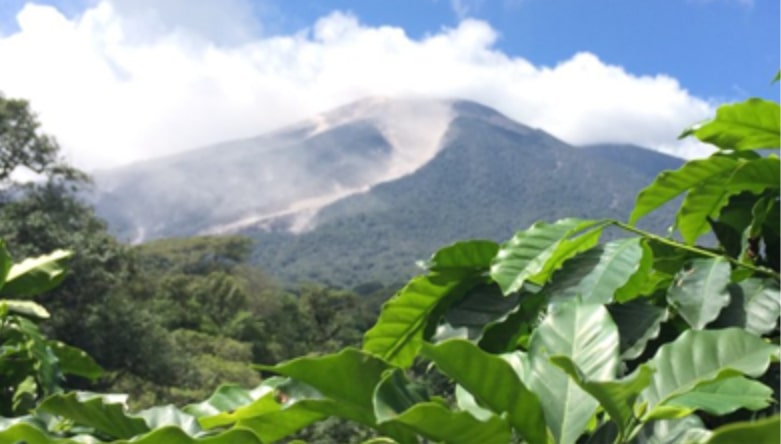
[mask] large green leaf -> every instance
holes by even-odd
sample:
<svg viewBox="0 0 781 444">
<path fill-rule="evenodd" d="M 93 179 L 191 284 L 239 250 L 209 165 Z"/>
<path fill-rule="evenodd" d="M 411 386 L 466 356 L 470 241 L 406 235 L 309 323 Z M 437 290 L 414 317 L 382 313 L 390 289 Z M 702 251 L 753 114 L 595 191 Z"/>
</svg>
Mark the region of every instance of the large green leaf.
<svg viewBox="0 0 781 444">
<path fill-rule="evenodd" d="M 378 422 L 382 422 L 389 421 L 416 404 L 429 401 L 429 398 L 424 386 L 412 383 L 408 380 L 401 369 L 386 370 L 386 372 L 381 381 L 376 387 L 373 400 L 375 416 Z"/>
<path fill-rule="evenodd" d="M 586 251 L 567 261 L 564 265 L 553 277 L 551 283 L 544 291 L 549 294 L 552 302 L 566 301 L 579 297 L 583 302 L 592 303 L 607 303 L 613 300 L 615 292 L 627 283 L 633 274 L 638 271 L 643 254 L 643 250 L 640 244 L 641 238 L 629 238 L 609 242 L 603 246 L 599 246 Z"/>
<path fill-rule="evenodd" d="M 452 304 L 444 314 L 441 325 L 437 328 L 437 332 L 432 339 L 434 342 L 453 337 L 459 337 L 477 341 L 482 339 L 484 328 L 495 323 L 500 323 L 516 310 L 521 299 L 519 293 L 505 297 L 495 284 L 478 286 L 467 292 L 465 296 Z"/>
<path fill-rule="evenodd" d="M 773 279 L 750 278 L 736 284 L 730 284 L 728 288 L 730 293 L 731 300 L 729 305 L 723 310 L 714 324 L 720 327 L 740 327 L 754 334 L 761 335 L 771 332 L 778 324 L 781 313 L 781 301 L 779 301 L 779 282 Z"/>
<path fill-rule="evenodd" d="M 710 229 L 711 219 L 717 217 L 733 196 L 743 192 L 760 193 L 766 189 L 777 189 L 779 185 L 779 159 L 775 157 L 744 160 L 739 160 L 734 170 L 714 176 L 692 188 L 684 200 L 677 218 L 677 225 L 684 240 L 689 244 L 693 244 L 699 236 L 705 233 Z"/>
<path fill-rule="evenodd" d="M 0 296 L 12 295 L 29 297 L 45 292 L 58 285 L 65 276 L 65 269 L 60 262 L 71 256 L 72 252 L 61 250 L 57 250 L 50 254 L 34 258 L 30 258 L 12 266 L 6 277 L 5 284 L 0 291 Z"/>
<path fill-rule="evenodd" d="M 454 339 L 435 345 L 425 344 L 422 351 L 423 355 L 432 360 L 440 370 L 473 395 L 482 405 L 498 414 L 506 413 L 507 422 L 529 443 L 546 443 L 548 439 L 539 399 L 523 384 L 511 365 L 500 357 L 484 352 L 468 341 Z"/>
<path fill-rule="evenodd" d="M 548 264 L 549 261 L 560 263 L 567 258 L 566 254 L 555 255 L 560 247 L 568 253 L 570 257 L 580 251 L 578 247 L 591 247 L 597 240 L 587 234 L 585 245 L 574 241 L 566 243 L 562 243 L 573 235 L 596 225 L 598 222 L 571 218 L 560 220 L 551 224 L 540 222 L 535 224 L 528 229 L 517 233 L 506 243 L 502 245 L 491 267 L 491 276 L 499 285 L 506 296 L 521 289 L 526 280 L 539 275 L 545 271 L 547 266 L 549 272 L 553 271 Z"/>
<path fill-rule="evenodd" d="M 25 422 L 18 422 L 0 431 L 0 442 L 12 444 L 81 444 L 74 440 L 53 436 L 35 425 Z"/>
<path fill-rule="evenodd" d="M 375 388 L 380 381 L 384 371 L 391 367 L 386 362 L 368 354 L 352 348 L 346 348 L 338 353 L 319 357 L 302 357 L 273 366 L 256 366 L 257 368 L 292 378 L 312 387 L 330 399 L 372 410 L 373 406 L 373 395 Z"/>
<path fill-rule="evenodd" d="M 513 311 L 505 318 L 486 325 L 479 343 L 480 348 L 493 353 L 502 353 L 511 351 L 516 349 L 522 337 L 527 337 L 540 319 L 540 315 L 547 305 L 546 294 L 523 291 L 519 295 L 520 301 Z"/>
<path fill-rule="evenodd" d="M 644 299 L 636 299 L 624 304 L 611 304 L 607 308 L 619 331 L 621 359 L 632 360 L 638 358 L 644 351 L 647 343 L 658 336 L 663 322 L 667 319 L 668 313 L 666 309 L 654 305 Z"/>
<path fill-rule="evenodd" d="M 707 233 L 710 229 L 710 219 L 717 217 L 722 210 L 727 204 L 732 192 L 723 185 L 729 178 L 729 174 L 725 174 L 701 183 L 691 189 L 684 199 L 676 218 L 676 224 L 681 236 L 686 243 L 692 245 L 703 234 Z"/>
<path fill-rule="evenodd" d="M 242 419 L 258 416 L 279 410 L 281 406 L 275 397 L 275 388 L 285 380 L 281 378 L 270 378 L 254 389 L 248 390 L 233 384 L 220 386 L 208 399 L 200 403 L 187 406 L 183 410 L 197 417 L 200 425 L 206 429 L 232 424 Z"/>
<path fill-rule="evenodd" d="M 638 194 L 635 206 L 628 221 L 633 224 L 639 219 L 685 192 L 712 178 L 729 173 L 737 167 L 739 160 L 735 158 L 726 156 L 713 156 L 706 159 L 700 159 L 687 162 L 679 170 L 665 171 L 659 174 L 653 182 Z"/>
<path fill-rule="evenodd" d="M 682 133 L 681 137 L 686 137 L 692 135 L 704 142 L 712 144 L 722 149 L 743 150 L 749 150 L 779 147 L 780 118 L 779 105 L 774 102 L 757 98 L 753 98 L 743 102 L 726 105 L 719 107 L 715 118 L 709 121 L 695 125 Z"/>
<path fill-rule="evenodd" d="M 625 437 L 636 419 L 635 414 L 635 402 L 641 391 L 650 384 L 653 372 L 650 368 L 642 366 L 633 374 L 621 381 L 595 381 L 585 378 L 582 372 L 571 359 L 565 356 L 554 356 L 550 360 L 562 369 L 585 391 L 595 398 L 616 424 L 621 437 Z"/>
<path fill-rule="evenodd" d="M 614 379 L 619 365 L 619 338 L 617 328 L 606 309 L 602 305 L 588 304 L 570 304 L 555 307 L 544 321 L 540 324 L 532 335 L 529 354 L 531 365 L 531 374 L 527 383 L 530 389 L 539 397 L 544 413 L 545 421 L 559 444 L 573 444 L 586 428 L 589 421 L 598 407 L 598 402 L 577 385 L 565 372 L 550 361 L 550 356 L 561 355 L 570 358 L 582 372 L 584 378 L 601 381 Z"/>
<path fill-rule="evenodd" d="M 742 408 L 753 410 L 759 410 L 768 406 L 772 401 L 773 389 L 757 381 L 751 380 L 741 376 L 736 376 L 700 385 L 688 392 L 670 399 L 664 404 L 668 406 L 681 407 L 692 410 L 702 410 L 714 415 L 724 415 Z"/>
<path fill-rule="evenodd" d="M 763 444 L 778 444 L 781 440 L 781 422 L 778 415 L 771 417 L 747 422 L 743 422 L 728 424 L 715 429 L 710 437 L 704 444 L 731 444 L 740 443 Z"/>
<path fill-rule="evenodd" d="M 82 392 L 71 392 L 51 396 L 43 401 L 37 409 L 38 412 L 61 416 L 77 424 L 93 428 L 111 437 L 122 439 L 128 439 L 147 432 L 150 430 L 144 419 L 130 415 L 126 410 L 126 395 L 104 395 Z"/>
<path fill-rule="evenodd" d="M 453 271 L 460 272 L 467 271 L 482 272 L 488 269 L 499 249 L 499 245 L 493 241 L 485 240 L 469 240 L 455 243 L 439 250 L 431 258 L 428 265 L 429 270 L 436 272 L 446 272 Z"/>
<path fill-rule="evenodd" d="M 630 442 L 630 444 L 699 444 L 703 438 L 708 437 L 708 432 L 705 428 L 701 420 L 695 415 L 690 415 L 685 417 L 676 419 L 653 421 L 646 424 Z"/>
<path fill-rule="evenodd" d="M 654 253 L 647 239 L 641 239 L 639 246 L 642 252 L 636 271 L 630 278 L 627 283 L 616 291 L 614 300 L 621 303 L 627 302 L 644 295 L 653 293 L 653 290 L 648 286 L 653 287 L 652 274 L 653 276 Z"/>
<path fill-rule="evenodd" d="M 462 279 L 451 275 L 430 274 L 414 278 L 384 306 L 376 323 L 364 336 L 363 350 L 376 355 L 397 366 L 408 367 L 412 364 L 420 348 L 424 338 L 424 333 L 430 322 L 436 322 L 436 319 L 431 319 L 446 298 L 455 299 L 480 281 L 475 275 L 468 275 Z"/>
<path fill-rule="evenodd" d="M 692 261 L 689 268 L 683 270 L 677 275 L 674 283 L 667 292 L 667 299 L 670 304 L 675 307 L 693 329 L 702 329 L 707 324 L 717 318 L 720 312 L 730 301 L 729 292 L 727 286 L 730 280 L 730 273 L 731 269 L 729 264 L 724 258 L 709 258 L 705 259 L 696 259 Z"/>
<path fill-rule="evenodd" d="M 655 408 L 664 404 L 667 400 L 685 394 L 699 385 L 740 373 L 755 377 L 764 373 L 772 359 L 777 359 L 778 347 L 767 343 L 753 334 L 734 328 L 719 330 L 687 330 L 674 341 L 661 346 L 654 357 L 645 364 L 656 370 L 651 385 L 642 392 L 641 399 L 649 404 L 647 416 L 653 416 Z"/>
<path fill-rule="evenodd" d="M 510 442 L 511 433 L 507 421 L 495 415 L 482 422 L 466 412 L 455 412 L 451 411 L 439 403 L 427 402 L 415 405 L 388 422 L 405 426 L 430 441 L 452 444 L 505 444 Z"/>
<path fill-rule="evenodd" d="M 24 300 L 0 299 L 0 306 L 5 306 L 5 309 L 9 312 L 14 313 L 33 318 L 42 319 L 48 319 L 50 316 L 49 312 L 42 306 L 32 301 Z"/>
<path fill-rule="evenodd" d="M 59 341 L 47 341 L 57 358 L 60 371 L 65 374 L 73 375 L 89 379 L 94 381 L 103 375 L 103 369 L 84 351 L 75 347 L 70 346 Z"/>
</svg>

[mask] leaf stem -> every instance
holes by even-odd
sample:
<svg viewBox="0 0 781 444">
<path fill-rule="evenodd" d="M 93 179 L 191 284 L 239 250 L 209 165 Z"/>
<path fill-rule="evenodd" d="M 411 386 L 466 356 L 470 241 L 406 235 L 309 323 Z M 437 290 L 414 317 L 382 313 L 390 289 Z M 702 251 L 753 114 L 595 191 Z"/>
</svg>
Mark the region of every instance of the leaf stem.
<svg viewBox="0 0 781 444">
<path fill-rule="evenodd" d="M 729 256 L 716 253 L 704 249 L 689 245 L 667 238 L 642 230 L 630 225 L 618 221 L 612 220 L 612 224 L 622 229 L 639 235 L 657 242 L 703 256 L 714 258 L 722 258 L 739 267 L 741 267 L 781 280 L 781 274 L 769 269 L 742 262 Z"/>
</svg>

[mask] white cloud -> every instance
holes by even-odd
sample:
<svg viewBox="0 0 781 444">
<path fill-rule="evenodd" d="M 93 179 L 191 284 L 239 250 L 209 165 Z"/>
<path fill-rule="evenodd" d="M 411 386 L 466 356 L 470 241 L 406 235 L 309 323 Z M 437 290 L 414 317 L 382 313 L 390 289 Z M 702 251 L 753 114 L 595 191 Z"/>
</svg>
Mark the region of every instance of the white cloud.
<svg viewBox="0 0 781 444">
<path fill-rule="evenodd" d="M 674 141 L 681 128 L 711 114 L 714 106 L 688 93 L 674 79 L 664 75 L 638 76 L 603 62 L 591 53 L 579 53 L 553 67 L 536 66 L 522 58 L 509 56 L 494 48 L 498 33 L 486 22 L 466 19 L 453 29 L 444 29 L 420 39 L 411 39 L 400 27 L 366 27 L 350 14 L 335 12 L 318 20 L 311 28 L 286 36 L 248 38 L 246 30 L 255 25 L 245 21 L 240 35 L 210 33 L 204 24 L 210 8 L 192 12 L 187 21 L 171 22 L 191 1 L 142 2 L 148 5 L 167 4 L 169 9 L 133 9 L 127 0 L 102 1 L 71 20 L 51 7 L 28 5 L 18 14 L 19 32 L 0 38 L 0 90 L 8 96 L 29 98 L 47 130 L 58 137 L 72 161 L 85 168 L 104 167 L 184 150 L 228 139 L 253 136 L 353 100 L 372 95 L 422 95 L 436 97 L 459 97 L 483 102 L 528 125 L 540 127 L 565 140 L 577 144 L 607 141 L 634 143 L 689 155 L 693 145 Z M 232 16 L 241 16 L 244 3 L 235 0 L 233 9 L 220 10 L 218 23 L 229 23 Z M 223 2 L 204 2 L 218 8 Z"/>
</svg>

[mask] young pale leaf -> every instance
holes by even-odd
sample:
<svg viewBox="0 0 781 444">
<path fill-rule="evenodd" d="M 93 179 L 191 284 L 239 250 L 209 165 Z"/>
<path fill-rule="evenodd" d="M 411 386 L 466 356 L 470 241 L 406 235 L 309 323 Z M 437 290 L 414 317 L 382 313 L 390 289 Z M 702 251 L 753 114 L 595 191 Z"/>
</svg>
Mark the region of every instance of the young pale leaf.
<svg viewBox="0 0 781 444">
<path fill-rule="evenodd" d="M 742 408 L 753 410 L 759 410 L 768 406 L 772 401 L 773 389 L 757 381 L 740 376 L 718 380 L 697 386 L 696 388 L 679 396 L 673 397 L 664 404 L 670 406 L 682 407 L 693 410 L 701 410 L 714 415 L 725 415 Z"/>
<path fill-rule="evenodd" d="M 432 318 L 445 299 L 451 300 L 473 287 L 479 280 L 474 274 L 468 274 L 461 278 L 456 277 L 451 274 L 445 275 L 432 274 L 414 278 L 384 306 L 376 323 L 364 336 L 363 350 L 376 355 L 394 365 L 405 368 L 411 366 L 423 342 L 425 330 L 431 322 L 437 322 Z"/>
<path fill-rule="evenodd" d="M 555 262 L 559 264 L 579 251 L 579 247 L 591 247 L 596 243 L 596 239 L 586 233 L 586 246 L 572 240 L 567 243 L 562 243 L 574 234 L 595 226 L 599 222 L 576 219 L 563 219 L 551 224 L 540 222 L 535 224 L 527 230 L 516 233 L 514 237 L 506 243 L 502 245 L 491 267 L 491 276 L 499 285 L 505 295 L 519 291 L 527 279 L 537 277 L 547 269 L 549 273 L 553 271 L 548 262 Z M 560 247 L 570 256 L 556 254 Z"/>
<path fill-rule="evenodd" d="M 12 295 L 25 297 L 37 295 L 49 290 L 59 284 L 65 275 L 65 269 L 60 262 L 72 255 L 71 251 L 57 250 L 51 254 L 25 260 L 18 264 L 14 264 L 8 272 L 5 280 L 5 284 L 0 291 L 0 296 Z"/>
<path fill-rule="evenodd" d="M 719 330 L 687 330 L 674 341 L 661 346 L 654 357 L 645 364 L 656 370 L 651 385 L 641 393 L 641 400 L 648 403 L 647 417 L 652 417 L 654 408 L 663 405 L 667 400 L 685 394 L 699 385 L 740 373 L 755 377 L 764 373 L 772 360 L 778 358 L 778 347 L 767 343 L 757 336 L 736 328 Z"/>
<path fill-rule="evenodd" d="M 100 395 L 92 393 L 78 392 L 70 392 L 63 394 L 56 394 L 44 400 L 37 409 L 38 412 L 61 416 L 77 424 L 93 428 L 111 437 L 122 439 L 128 439 L 148 432 L 150 429 L 144 420 L 136 416 L 129 415 L 125 407 L 126 395 Z"/>
<path fill-rule="evenodd" d="M 583 373 L 583 377 L 592 380 L 611 380 L 615 378 L 619 363 L 619 338 L 617 328 L 606 309 L 600 305 L 569 304 L 554 308 L 545 320 L 540 324 L 532 335 L 529 353 L 532 371 L 527 385 L 539 397 L 544 413 L 545 421 L 559 444 L 573 444 L 583 432 L 598 406 L 598 402 L 577 385 L 567 374 L 548 360 L 551 356 L 562 355 L 572 360 Z"/>
<path fill-rule="evenodd" d="M 779 139 L 781 114 L 777 103 L 757 98 L 753 98 L 743 102 L 726 105 L 719 107 L 715 118 L 707 122 L 698 124 L 686 130 L 681 134 L 681 138 L 693 135 L 701 141 L 712 144 L 721 149 L 738 150 L 748 150 L 772 148 L 777 148 L 781 145 Z"/>
<path fill-rule="evenodd" d="M 738 165 L 739 159 L 727 156 L 714 156 L 709 158 L 690 161 L 684 164 L 679 170 L 665 171 L 659 174 L 653 182 L 638 194 L 635 206 L 629 218 L 629 223 L 633 224 L 649 213 L 700 184 L 718 176 L 731 173 Z"/>
<path fill-rule="evenodd" d="M 620 436 L 625 437 L 635 417 L 634 411 L 636 399 L 641 391 L 650 384 L 653 371 L 647 367 L 642 366 L 633 374 L 619 381 L 595 381 L 584 378 L 583 374 L 573 361 L 565 356 L 555 356 L 550 358 L 553 363 L 562 369 L 585 391 L 596 399 L 618 427 Z"/>
<path fill-rule="evenodd" d="M 184 411 L 198 418 L 213 416 L 240 408 L 249 404 L 270 392 L 280 384 L 286 380 L 285 378 L 273 377 L 265 380 L 259 386 L 252 390 L 248 390 L 238 385 L 232 384 L 224 384 L 219 386 L 208 399 L 198 403 L 188 405 L 183 408 Z"/>
<path fill-rule="evenodd" d="M 667 299 L 670 304 L 675 307 L 693 329 L 702 329 L 707 324 L 717 318 L 720 312 L 730 301 L 728 286 L 730 279 L 730 265 L 724 258 L 708 258 L 706 259 L 696 259 L 691 262 L 690 268 L 681 271 L 668 291 Z"/>
<path fill-rule="evenodd" d="M 14 313 L 33 318 L 42 319 L 48 319 L 50 316 L 49 312 L 42 306 L 32 301 L 4 299 L 0 299 L 0 305 L 5 305 L 8 312 Z"/>
<path fill-rule="evenodd" d="M 525 440 L 532 444 L 545 444 L 548 439 L 539 399 L 523 384 L 511 365 L 500 357 L 484 352 L 470 342 L 461 340 L 451 340 L 435 345 L 424 344 L 422 354 L 434 362 L 440 371 L 454 380 L 473 395 L 482 405 L 498 414 L 506 413 L 506 419 Z"/>
<path fill-rule="evenodd" d="M 665 308 L 658 307 L 643 299 L 634 299 L 626 304 L 610 304 L 607 308 L 619 331 L 621 359 L 632 360 L 638 358 L 644 351 L 647 343 L 658 336 L 663 322 L 667 319 L 668 313 Z"/>
<path fill-rule="evenodd" d="M 778 444 L 781 440 L 781 421 L 778 414 L 771 417 L 745 422 L 734 423 L 725 425 L 715 429 L 705 444 L 731 444 L 740 443 L 763 444 Z"/>
<path fill-rule="evenodd" d="M 638 271 L 643 254 L 643 250 L 640 244 L 641 238 L 628 238 L 609 242 L 603 246 L 593 248 L 578 255 L 566 262 L 562 268 L 553 276 L 551 284 L 544 291 L 551 296 L 551 302 L 559 302 L 571 300 L 579 296 L 584 303 L 607 303 L 613 300 L 615 292 L 627 283 L 633 274 Z"/>
<path fill-rule="evenodd" d="M 388 421 L 408 428 L 431 442 L 442 442 L 450 444 L 505 444 L 510 442 L 511 432 L 507 421 L 497 416 L 493 415 L 485 421 L 478 420 L 466 412 L 453 412 L 440 404 L 432 402 L 416 404 L 396 417 Z"/>
</svg>

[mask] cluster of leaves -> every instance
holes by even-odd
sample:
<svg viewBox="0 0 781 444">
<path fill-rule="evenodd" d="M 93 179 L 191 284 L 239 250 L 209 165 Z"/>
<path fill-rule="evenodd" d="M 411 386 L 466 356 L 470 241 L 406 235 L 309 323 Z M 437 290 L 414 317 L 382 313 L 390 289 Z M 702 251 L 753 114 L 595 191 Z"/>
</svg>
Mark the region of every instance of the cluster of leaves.
<svg viewBox="0 0 781 444">
<path fill-rule="evenodd" d="M 336 353 L 298 358 L 276 365 L 257 365 L 258 370 L 274 374 L 251 391 L 230 385 L 219 388 L 208 400 L 180 408 L 165 405 L 130 414 L 124 396 L 49 392 L 28 414 L 0 422 L 0 441 L 18 442 L 265 443 L 287 438 L 306 426 L 334 416 L 374 429 L 378 436 L 370 442 L 529 443 L 714 443 L 779 442 L 778 385 L 779 335 L 779 158 L 756 150 L 779 147 L 779 107 L 775 103 L 754 99 L 720 108 L 715 119 L 684 132 L 716 146 L 719 150 L 709 158 L 685 163 L 680 169 L 662 174 L 639 194 L 630 221 L 565 219 L 550 223 L 537 223 L 502 244 L 480 240 L 460 242 L 439 250 L 425 265 L 427 273 L 414 278 L 385 305 L 375 325 L 365 334 L 362 349 L 347 347 Z M 681 240 L 655 235 L 636 228 L 636 221 L 680 195 L 684 196 L 673 227 Z M 421 363 L 449 378 L 453 392 L 436 394 L 410 377 L 410 369 Z M 600 244 L 599 239 L 606 230 L 636 234 Z M 710 230 L 718 243 L 710 248 L 693 245 Z"/>
</svg>

